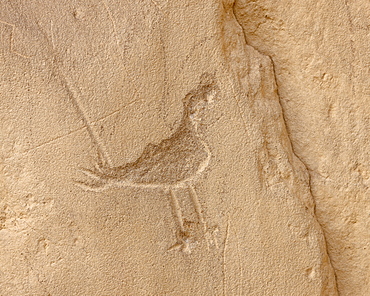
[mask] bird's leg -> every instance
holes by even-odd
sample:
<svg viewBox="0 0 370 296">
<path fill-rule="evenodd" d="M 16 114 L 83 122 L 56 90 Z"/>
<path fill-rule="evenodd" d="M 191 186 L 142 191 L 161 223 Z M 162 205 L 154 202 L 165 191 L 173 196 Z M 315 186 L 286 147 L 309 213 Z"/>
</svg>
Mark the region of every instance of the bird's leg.
<svg viewBox="0 0 370 296">
<path fill-rule="evenodd" d="M 169 188 L 168 190 L 170 194 L 171 200 L 171 205 L 172 209 L 177 221 L 178 226 L 180 230 L 180 234 L 178 238 L 180 242 L 177 243 L 168 250 L 179 249 L 180 249 L 185 252 L 189 253 L 191 252 L 187 235 L 184 226 L 184 222 L 182 214 L 182 211 L 177 197 L 175 193 L 172 188 Z"/>
<path fill-rule="evenodd" d="M 169 191 L 171 195 L 171 201 L 174 213 L 177 219 L 178 225 L 180 229 L 181 232 L 185 232 L 183 220 L 181 206 L 180 208 L 179 202 L 176 196 L 174 191 L 171 189 L 169 189 Z"/>
<path fill-rule="evenodd" d="M 200 202 L 199 201 L 198 196 L 192 184 L 188 183 L 188 186 L 191 198 L 200 223 L 203 229 L 203 234 L 206 240 L 207 246 L 208 251 L 210 246 L 209 235 L 210 235 L 208 227 L 206 222 L 205 221 L 203 213 Z M 217 245 L 217 241 L 215 238 L 213 241 L 216 247 L 218 247 Z"/>
</svg>

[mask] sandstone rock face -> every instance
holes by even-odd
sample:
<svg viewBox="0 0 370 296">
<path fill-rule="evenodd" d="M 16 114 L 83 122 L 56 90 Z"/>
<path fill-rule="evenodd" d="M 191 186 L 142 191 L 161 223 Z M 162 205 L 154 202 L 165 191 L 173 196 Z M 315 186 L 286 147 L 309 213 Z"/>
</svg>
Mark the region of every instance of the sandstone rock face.
<svg viewBox="0 0 370 296">
<path fill-rule="evenodd" d="M 0 3 L 1 64 L 0 103 L 0 295 L 327 295 L 346 295 L 366 295 L 368 276 L 368 210 L 366 200 L 368 176 L 367 134 L 366 95 L 366 9 L 358 4 L 319 1 L 277 4 L 270 1 L 136 1 L 4 1 Z"/>
<path fill-rule="evenodd" d="M 369 223 L 370 219 L 369 188 L 370 183 L 369 150 L 369 77 L 368 73 L 369 55 L 368 43 L 369 3 L 364 1 L 286 1 L 282 5 L 268 1 L 247 1 L 241 0 L 236 3 L 234 10 L 248 43 L 273 59 L 280 98 L 287 127 L 294 151 L 307 166 L 311 179 L 311 189 L 316 205 L 316 214 L 319 222 L 322 226 L 327 240 L 328 250 L 337 278 L 338 289 L 341 295 L 369 295 L 369 265 L 370 261 L 369 244 Z"/>
</svg>

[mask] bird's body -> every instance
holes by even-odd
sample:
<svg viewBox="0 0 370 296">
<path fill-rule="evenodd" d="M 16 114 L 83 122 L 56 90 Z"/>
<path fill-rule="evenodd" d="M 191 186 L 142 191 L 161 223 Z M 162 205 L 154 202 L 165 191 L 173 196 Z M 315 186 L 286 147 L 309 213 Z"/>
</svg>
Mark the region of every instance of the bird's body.
<svg viewBox="0 0 370 296">
<path fill-rule="evenodd" d="M 150 144 L 146 146 L 141 155 L 136 161 L 114 168 L 102 168 L 96 174 L 106 181 L 106 185 L 116 186 L 145 187 L 182 187 L 188 182 L 195 180 L 205 169 L 209 165 L 211 154 L 207 144 L 196 134 L 185 127 L 178 129 L 171 137 L 162 141 L 157 145 Z"/>
</svg>

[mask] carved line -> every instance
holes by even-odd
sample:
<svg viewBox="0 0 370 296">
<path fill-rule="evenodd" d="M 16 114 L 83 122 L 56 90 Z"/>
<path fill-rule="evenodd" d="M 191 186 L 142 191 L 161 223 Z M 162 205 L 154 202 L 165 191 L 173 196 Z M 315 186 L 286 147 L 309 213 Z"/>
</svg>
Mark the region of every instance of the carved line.
<svg viewBox="0 0 370 296">
<path fill-rule="evenodd" d="M 189 184 L 188 186 L 191 198 L 200 222 L 203 228 L 203 234 L 205 237 L 207 245 L 207 249 L 208 251 L 210 247 L 209 244 L 207 232 L 209 230 L 207 229 L 207 225 L 204 218 L 203 213 L 199 199 L 197 194 L 193 186 L 194 185 Z"/>
<path fill-rule="evenodd" d="M 227 224 L 226 233 L 224 242 L 223 255 L 222 263 L 223 275 L 223 295 L 225 296 L 227 295 L 226 290 L 227 286 L 226 281 L 226 257 L 227 243 L 229 238 L 230 230 L 230 216 L 228 213 Z"/>
<path fill-rule="evenodd" d="M 183 222 L 183 218 L 181 208 L 177 197 L 174 192 L 172 188 L 169 189 L 169 190 L 171 198 L 171 204 L 175 215 L 179 225 L 180 231 L 185 234 L 185 230 Z"/>
<path fill-rule="evenodd" d="M 23 150 L 20 155 L 24 155 L 32 151 L 54 142 L 58 140 L 62 139 L 70 135 L 78 132 L 84 129 L 86 129 L 86 125 L 82 127 L 71 131 L 66 134 L 59 136 L 40 144 L 31 148 Z M 135 99 L 122 107 L 90 123 L 94 124 L 105 119 L 110 117 L 128 107 L 139 101 L 141 101 L 141 99 Z M 14 158 L 16 156 L 11 156 L 9 157 L 5 157 L 4 160 L 6 160 Z"/>
<path fill-rule="evenodd" d="M 115 21 L 114 19 L 111 11 L 106 0 L 102 0 L 103 4 L 104 5 L 110 19 L 113 27 L 114 36 L 116 40 L 117 46 L 121 45 L 120 44 L 120 41 L 118 37 Z"/>
<path fill-rule="evenodd" d="M 60 74 L 62 82 L 63 83 L 66 90 L 72 104 L 75 108 L 77 112 L 80 116 L 88 132 L 93 143 L 98 149 L 98 150 L 102 152 L 104 159 L 109 166 L 112 166 L 113 164 L 107 152 L 107 150 L 105 146 L 100 138 L 98 134 L 92 127 L 92 123 L 89 121 L 85 111 L 83 110 L 82 105 L 77 98 L 82 96 L 80 92 L 76 89 L 74 94 L 66 78 L 63 74 Z"/>
<path fill-rule="evenodd" d="M 240 246 L 237 232 L 235 235 L 237 250 L 239 270 L 239 276 L 238 280 L 239 284 L 238 291 L 240 292 L 237 294 L 241 296 L 245 294 L 243 292 L 243 288 L 244 272 L 242 262 L 242 257 L 240 253 Z"/>
<path fill-rule="evenodd" d="M 203 46 L 205 42 L 212 39 L 215 35 L 211 35 L 213 36 L 206 36 L 201 40 L 197 43 L 196 42 L 190 50 L 189 49 L 189 54 L 186 55 L 186 57 L 181 64 L 178 70 L 174 80 L 176 81 L 178 77 L 179 74 L 180 76 L 181 69 L 182 71 L 185 65 L 188 61 L 193 55 L 195 51 L 198 47 Z"/>
<path fill-rule="evenodd" d="M 247 122 L 244 116 L 244 112 L 242 110 L 240 99 L 238 95 L 236 94 L 233 83 L 230 77 L 228 75 L 227 77 L 230 83 L 235 100 L 237 104 L 237 107 L 239 115 L 242 120 L 243 125 L 246 132 L 248 135 L 248 129 Z"/>
<path fill-rule="evenodd" d="M 13 24 L 3 21 L 0 20 L 0 24 L 1 23 L 8 26 L 12 27 L 12 30 L 10 34 L 10 52 L 12 52 L 17 55 L 21 57 L 26 59 L 30 59 L 32 57 L 24 55 L 20 53 L 15 50 L 14 49 L 14 43 L 15 27 L 17 27 Z"/>
<path fill-rule="evenodd" d="M 156 6 L 158 10 L 162 13 L 163 8 L 161 7 L 157 1 L 153 0 L 150 1 Z M 168 5 L 168 0 L 164 1 L 162 1 L 166 3 L 162 6 Z"/>
<path fill-rule="evenodd" d="M 163 35 L 161 27 L 160 28 L 161 24 L 159 22 L 159 27 L 160 41 L 162 52 L 163 64 L 164 86 L 161 101 L 161 111 L 163 118 L 165 124 L 168 125 L 167 118 L 168 118 L 167 105 L 168 102 L 165 100 L 167 100 L 169 95 L 168 78 L 167 56 L 166 51 L 166 47 L 163 39 Z"/>
<path fill-rule="evenodd" d="M 82 105 L 79 101 L 79 98 L 83 96 L 76 87 L 73 91 L 72 85 L 67 79 L 59 64 L 61 64 L 56 53 L 53 48 L 50 39 L 41 27 L 39 23 L 37 24 L 49 48 L 49 52 L 53 58 L 54 64 L 55 65 L 54 70 L 59 77 L 62 85 L 65 89 L 70 100 L 70 101 L 76 110 L 87 130 L 93 143 L 104 158 L 104 161 L 110 166 L 112 166 L 112 162 L 107 152 L 107 150 L 100 138 L 98 134 L 94 131 L 91 124 L 88 119 L 86 114 L 82 107 Z"/>
</svg>

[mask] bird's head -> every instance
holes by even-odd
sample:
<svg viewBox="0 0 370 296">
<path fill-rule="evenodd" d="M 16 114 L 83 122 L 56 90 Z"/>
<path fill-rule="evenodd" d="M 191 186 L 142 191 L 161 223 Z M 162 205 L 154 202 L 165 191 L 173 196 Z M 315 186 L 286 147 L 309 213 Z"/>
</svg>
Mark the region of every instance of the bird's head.
<svg viewBox="0 0 370 296">
<path fill-rule="evenodd" d="M 214 74 L 204 73 L 201 77 L 199 86 L 188 94 L 184 99 L 184 107 L 187 113 L 187 114 L 194 123 L 200 121 L 204 115 L 206 110 L 210 108 L 214 102 L 219 90 L 218 86 L 216 84 L 215 78 Z"/>
</svg>

